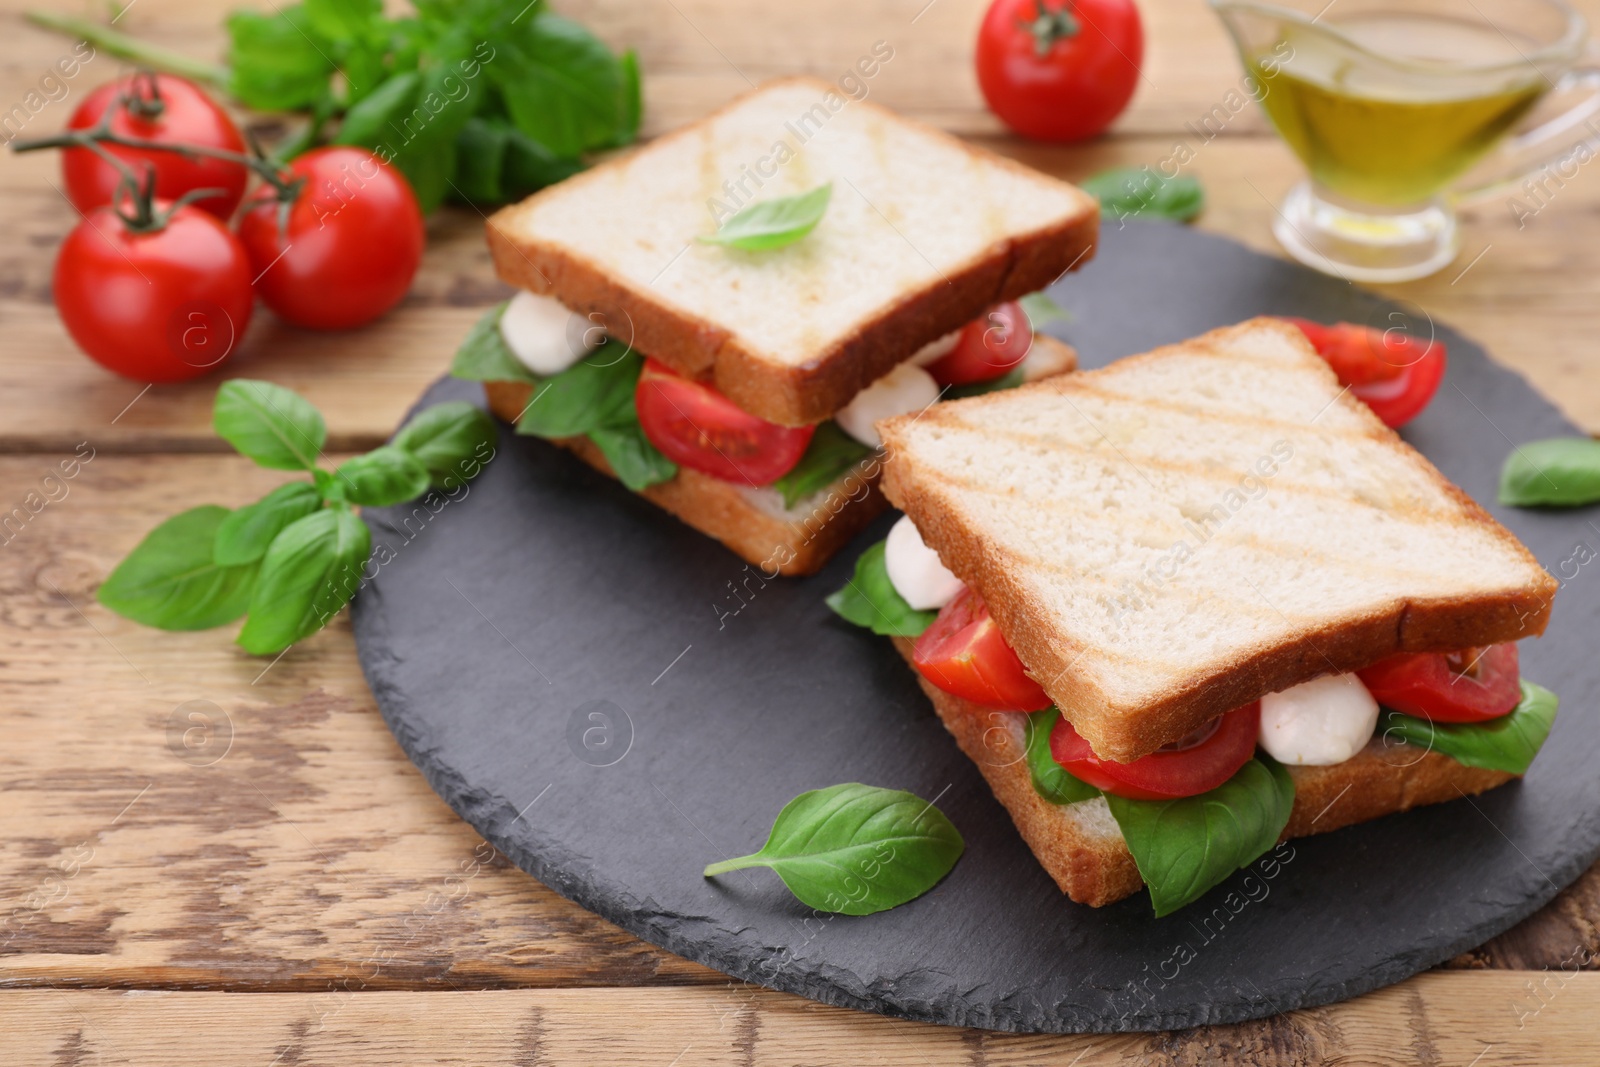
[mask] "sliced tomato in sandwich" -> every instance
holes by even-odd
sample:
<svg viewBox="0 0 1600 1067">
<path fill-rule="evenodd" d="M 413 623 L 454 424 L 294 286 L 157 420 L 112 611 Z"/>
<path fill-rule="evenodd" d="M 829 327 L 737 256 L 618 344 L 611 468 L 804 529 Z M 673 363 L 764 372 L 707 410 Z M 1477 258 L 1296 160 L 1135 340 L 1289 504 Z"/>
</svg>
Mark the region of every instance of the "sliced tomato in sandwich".
<svg viewBox="0 0 1600 1067">
<path fill-rule="evenodd" d="M 941 610 L 933 623 L 917 639 L 913 648 L 913 664 L 920 673 L 940 689 L 986 707 L 1027 712 L 1042 710 L 1052 703 L 1040 685 L 1028 676 L 1020 659 L 1001 635 L 980 595 L 967 586 Z"/>
<path fill-rule="evenodd" d="M 1421 340 L 1397 330 L 1382 331 L 1353 323 L 1322 324 L 1299 318 L 1289 317 L 1330 365 L 1342 383 L 1369 406 L 1387 426 L 1398 428 L 1421 412 L 1436 393 L 1447 366 L 1445 344 L 1435 339 Z"/>
<path fill-rule="evenodd" d="M 773 483 L 797 464 L 810 442 L 815 426 L 785 427 L 748 414 L 711 386 L 677 375 L 658 361 L 647 359 L 636 388 L 635 403 L 642 430 L 651 443 L 673 462 L 726 481 L 757 486 Z"/>
<path fill-rule="evenodd" d="M 1521 700 L 1518 648 L 1515 643 L 1504 643 L 1483 648 L 1472 648 L 1453 653 L 1401 653 L 1356 673 L 1380 705 L 1407 714 L 1441 722 L 1479 722 L 1508 715 Z"/>
<path fill-rule="evenodd" d="M 1099 758 L 1064 716 L 1057 721 L 1050 738 L 1051 755 L 1068 773 L 1104 791 L 1128 799 L 1165 800 L 1197 795 L 1217 788 L 1230 779 L 1254 754 L 1260 727 L 1260 704 L 1256 701 L 1218 717 L 1189 736 L 1126 764 Z"/>
<path fill-rule="evenodd" d="M 950 351 L 925 368 L 940 385 L 957 386 L 993 380 L 1006 374 L 1021 364 L 1031 349 L 1033 341 L 1032 323 L 1019 303 L 1008 301 L 993 306 L 986 314 L 963 327 Z"/>
</svg>

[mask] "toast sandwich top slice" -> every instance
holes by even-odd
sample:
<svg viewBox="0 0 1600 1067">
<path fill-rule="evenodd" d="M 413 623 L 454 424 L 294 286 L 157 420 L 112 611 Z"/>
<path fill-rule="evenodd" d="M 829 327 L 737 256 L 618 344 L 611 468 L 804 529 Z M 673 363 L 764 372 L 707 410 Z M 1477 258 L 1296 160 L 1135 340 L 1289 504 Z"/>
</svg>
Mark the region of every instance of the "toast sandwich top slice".
<svg viewBox="0 0 1600 1067">
<path fill-rule="evenodd" d="M 1079 189 L 864 101 L 848 100 L 827 82 L 793 77 L 767 83 L 710 116 L 501 210 L 488 221 L 488 238 L 498 272 L 506 282 L 557 298 L 582 314 L 600 314 L 610 332 L 685 374 L 707 379 L 749 413 L 789 426 L 821 421 L 921 346 L 977 318 L 990 304 L 1040 289 L 1090 256 L 1098 233 L 1098 203 Z M 832 199 L 814 231 L 782 249 L 746 251 L 696 241 L 742 205 L 807 192 L 832 181 Z"/>
<path fill-rule="evenodd" d="M 1279 320 L 1257 319 L 1093 370 L 879 422 L 888 455 L 882 487 L 949 567 L 985 599 L 998 626 L 1034 677 L 1100 757 L 1127 762 L 1182 737 L 1221 713 L 1320 674 L 1359 669 L 1398 651 L 1449 651 L 1542 633 L 1556 585 L 1524 546 L 1346 391 L 1297 328 Z"/>
</svg>

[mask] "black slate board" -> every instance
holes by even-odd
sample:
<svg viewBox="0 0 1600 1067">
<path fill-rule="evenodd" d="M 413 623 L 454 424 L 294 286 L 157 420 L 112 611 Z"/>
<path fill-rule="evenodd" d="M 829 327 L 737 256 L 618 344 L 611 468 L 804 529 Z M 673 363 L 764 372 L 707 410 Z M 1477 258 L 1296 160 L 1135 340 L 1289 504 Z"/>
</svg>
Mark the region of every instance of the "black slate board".
<svg viewBox="0 0 1600 1067">
<path fill-rule="evenodd" d="M 1600 688 L 1600 566 L 1571 563 L 1577 544 L 1600 550 L 1596 511 L 1530 512 L 1494 506 L 1497 470 L 1512 442 L 1575 431 L 1518 376 L 1489 362 L 1477 346 L 1439 323 L 1452 363 L 1441 394 L 1405 435 L 1520 536 L 1564 583 L 1546 638 L 1523 645 L 1524 672 L 1562 695 L 1556 730 L 1526 780 L 1487 794 L 1292 843 L 1292 858 L 1250 884 L 1242 871 L 1200 903 L 1157 922 L 1143 894 L 1098 911 L 1067 902 L 1039 868 L 972 765 L 957 751 L 889 643 L 834 619 L 821 598 L 842 583 L 860 549 L 887 530 L 888 517 L 813 579 L 766 581 L 728 552 L 545 443 L 504 435 L 498 456 L 465 496 L 438 507 L 371 511 L 382 566 L 354 602 L 361 663 L 394 734 L 440 795 L 495 846 L 549 886 L 641 937 L 735 976 L 826 1002 L 922 1020 L 1019 1031 L 1147 1030 L 1240 1020 L 1335 1001 L 1399 980 L 1483 941 L 1536 910 L 1600 854 L 1600 722 L 1594 711 Z M 1429 329 L 1426 315 L 1214 236 L 1157 222 L 1107 228 L 1098 258 L 1054 291 L 1074 319 L 1051 328 L 1076 344 L 1089 366 L 1264 312 Z M 921 900 L 861 919 L 811 914 L 766 870 L 702 880 L 703 864 L 758 848 L 781 805 L 803 790 L 851 780 L 907 789 L 937 801 L 969 843 L 952 875 Z M 475 385 L 443 381 L 422 402 L 479 395 Z M 1244 908 L 1213 914 L 1228 889 L 1252 895 Z"/>
</svg>

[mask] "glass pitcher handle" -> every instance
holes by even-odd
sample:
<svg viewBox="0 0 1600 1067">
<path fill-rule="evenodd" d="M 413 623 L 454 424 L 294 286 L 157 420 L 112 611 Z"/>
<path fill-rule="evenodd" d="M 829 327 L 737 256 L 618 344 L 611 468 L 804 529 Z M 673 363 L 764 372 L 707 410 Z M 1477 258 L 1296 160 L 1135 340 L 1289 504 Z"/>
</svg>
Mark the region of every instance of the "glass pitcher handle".
<svg viewBox="0 0 1600 1067">
<path fill-rule="evenodd" d="M 1456 206 L 1471 206 L 1499 196 L 1518 192 L 1527 179 L 1551 167 L 1571 163 L 1572 174 L 1562 174 L 1558 168 L 1555 176 L 1563 184 L 1576 176 L 1577 169 L 1600 155 L 1600 70 L 1600 60 L 1590 59 L 1579 64 L 1561 76 L 1553 87 L 1556 94 L 1586 91 L 1585 98 L 1560 114 L 1507 140 L 1500 151 L 1503 173 L 1477 185 L 1453 190 L 1449 196 Z M 1589 136 L 1576 140 L 1565 137 L 1577 127 L 1587 127 Z M 1547 189 L 1537 204 L 1526 209 L 1536 214 L 1550 198 Z M 1560 144 L 1560 151 L 1550 152 L 1551 144 Z"/>
</svg>

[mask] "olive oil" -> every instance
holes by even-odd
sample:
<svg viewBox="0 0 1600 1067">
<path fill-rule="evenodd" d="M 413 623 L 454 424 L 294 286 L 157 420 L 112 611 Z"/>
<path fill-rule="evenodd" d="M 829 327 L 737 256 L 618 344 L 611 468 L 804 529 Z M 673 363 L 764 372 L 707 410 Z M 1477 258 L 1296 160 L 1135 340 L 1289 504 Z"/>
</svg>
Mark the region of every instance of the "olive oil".
<svg viewBox="0 0 1600 1067">
<path fill-rule="evenodd" d="M 1261 87 L 1263 109 L 1321 188 L 1374 205 L 1409 206 L 1428 200 L 1472 167 L 1538 101 L 1548 87 L 1543 75 L 1520 57 L 1535 44 L 1508 38 L 1489 25 L 1424 14 L 1358 14 L 1340 21 L 1335 7 L 1323 24 L 1344 38 L 1309 27 L 1286 24 L 1278 40 L 1246 59 Z"/>
</svg>

